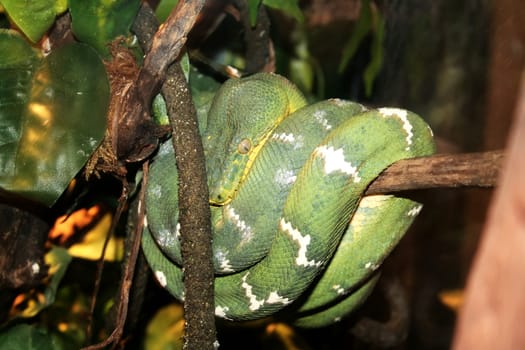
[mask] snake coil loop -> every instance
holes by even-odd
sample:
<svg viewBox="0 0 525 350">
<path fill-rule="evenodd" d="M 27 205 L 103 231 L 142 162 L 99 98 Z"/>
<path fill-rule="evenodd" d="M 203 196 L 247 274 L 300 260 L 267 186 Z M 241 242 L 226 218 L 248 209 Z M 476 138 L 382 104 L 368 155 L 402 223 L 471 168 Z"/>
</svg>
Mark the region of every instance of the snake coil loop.
<svg viewBox="0 0 525 350">
<path fill-rule="evenodd" d="M 415 114 L 402 109 L 388 108 L 368 110 L 360 104 L 334 99 L 308 105 L 298 89 L 284 78 L 273 74 L 261 73 L 250 77 L 226 82 L 215 96 L 206 121 L 199 122 L 206 127 L 201 130 L 206 157 L 212 214 L 216 315 L 229 320 L 250 320 L 269 316 L 286 307 L 297 325 L 305 327 L 320 327 L 338 321 L 363 302 L 371 291 L 379 276 L 379 267 L 404 234 L 421 209 L 421 204 L 391 195 L 362 196 L 369 184 L 386 168 L 397 160 L 429 155 L 434 152 L 432 132 L 426 123 Z M 180 250 L 178 239 L 178 180 L 171 142 L 165 142 L 151 166 L 146 198 L 147 223 L 142 242 L 145 255 L 161 285 L 180 300 L 184 300 Z"/>
</svg>

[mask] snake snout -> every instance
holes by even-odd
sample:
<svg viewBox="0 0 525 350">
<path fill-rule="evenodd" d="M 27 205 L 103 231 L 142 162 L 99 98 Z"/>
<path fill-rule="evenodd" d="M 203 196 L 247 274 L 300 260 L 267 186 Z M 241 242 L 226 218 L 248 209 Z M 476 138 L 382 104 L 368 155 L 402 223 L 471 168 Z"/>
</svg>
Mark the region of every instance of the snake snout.
<svg viewBox="0 0 525 350">
<path fill-rule="evenodd" d="M 211 205 L 220 206 L 225 205 L 230 202 L 232 198 L 224 193 L 224 190 L 220 189 L 215 189 L 217 190 L 210 189 L 210 194 L 209 201 Z"/>
</svg>

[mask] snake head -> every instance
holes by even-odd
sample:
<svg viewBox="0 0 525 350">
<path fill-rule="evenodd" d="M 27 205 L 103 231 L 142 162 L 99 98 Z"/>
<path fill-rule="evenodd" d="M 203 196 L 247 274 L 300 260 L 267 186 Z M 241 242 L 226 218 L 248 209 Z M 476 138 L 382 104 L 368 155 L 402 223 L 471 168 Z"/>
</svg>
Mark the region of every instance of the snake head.
<svg viewBox="0 0 525 350">
<path fill-rule="evenodd" d="M 210 203 L 214 205 L 224 205 L 230 202 L 234 197 L 236 192 L 249 172 L 258 153 L 275 128 L 287 116 L 306 104 L 306 100 L 297 88 L 284 78 L 274 74 L 260 73 L 247 78 L 230 80 L 225 82 L 214 98 L 209 112 L 207 124 L 203 137 L 210 194 Z"/>
</svg>

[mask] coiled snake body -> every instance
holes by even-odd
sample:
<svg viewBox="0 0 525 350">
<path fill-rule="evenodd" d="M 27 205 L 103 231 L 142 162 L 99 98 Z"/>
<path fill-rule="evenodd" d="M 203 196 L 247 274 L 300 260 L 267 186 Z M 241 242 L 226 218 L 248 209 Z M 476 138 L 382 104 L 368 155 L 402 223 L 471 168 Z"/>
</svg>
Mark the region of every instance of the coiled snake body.
<svg viewBox="0 0 525 350">
<path fill-rule="evenodd" d="M 215 96 L 206 120 L 200 121 L 205 152 L 212 213 L 216 315 L 229 320 L 251 320 L 272 315 L 287 306 L 296 324 L 305 327 L 320 327 L 338 321 L 366 299 L 378 278 L 380 265 L 401 238 L 421 209 L 421 205 L 410 200 L 389 195 L 362 196 L 369 184 L 386 168 L 397 160 L 427 155 L 435 152 L 431 130 L 421 118 L 406 110 L 387 108 L 368 110 L 360 104 L 334 99 L 308 105 L 296 87 L 278 75 L 260 73 L 248 78 L 227 81 Z M 143 237 L 143 250 L 159 282 L 177 298 L 183 300 L 182 270 L 178 234 L 177 173 L 171 142 L 165 142 L 151 167 L 146 199 L 147 225 Z"/>
</svg>

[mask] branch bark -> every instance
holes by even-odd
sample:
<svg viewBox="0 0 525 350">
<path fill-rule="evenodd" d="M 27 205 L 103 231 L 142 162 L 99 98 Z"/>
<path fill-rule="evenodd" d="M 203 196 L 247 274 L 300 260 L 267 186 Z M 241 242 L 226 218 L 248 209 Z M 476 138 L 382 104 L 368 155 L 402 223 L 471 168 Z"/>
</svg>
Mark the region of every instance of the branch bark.
<svg viewBox="0 0 525 350">
<path fill-rule="evenodd" d="M 417 189 L 440 188 L 475 187 L 491 187 L 496 184 L 504 155 L 502 151 L 493 151 L 489 152 L 441 155 L 403 160 L 396 162 L 380 174 L 369 187 L 365 194 L 369 195 Z"/>
<path fill-rule="evenodd" d="M 162 91 L 167 101 L 177 101 L 179 104 L 168 104 L 168 114 L 173 130 L 172 138 L 179 175 L 179 220 L 181 228 L 181 251 L 183 260 L 185 296 L 184 305 L 186 327 L 185 332 L 185 349 L 214 349 L 215 336 L 214 295 L 214 268 L 212 262 L 210 208 L 208 202 L 209 198 L 204 161 L 204 153 L 198 130 L 196 112 L 183 72 L 178 64 L 174 64 L 168 70 L 168 79 L 164 84 Z"/>
<path fill-rule="evenodd" d="M 212 260 L 210 210 L 208 202 L 208 192 L 202 143 L 200 138 L 195 110 L 186 80 L 178 62 L 172 63 L 178 57 L 187 35 L 205 1 L 182 1 L 155 34 L 139 77 L 142 83 L 151 87 L 143 92 L 144 103 L 149 103 L 162 83 L 162 92 L 167 102 L 169 119 L 172 127 L 172 138 L 179 175 L 179 221 L 181 226 L 180 235 L 181 248 L 184 270 L 185 300 L 184 304 L 185 316 L 185 349 L 214 349 L 216 343 L 214 307 L 214 276 Z M 140 40 L 144 47 L 148 47 L 151 29 L 157 27 L 152 10 L 144 6 L 138 16 L 147 28 L 134 28 L 135 32 L 144 35 Z"/>
</svg>

